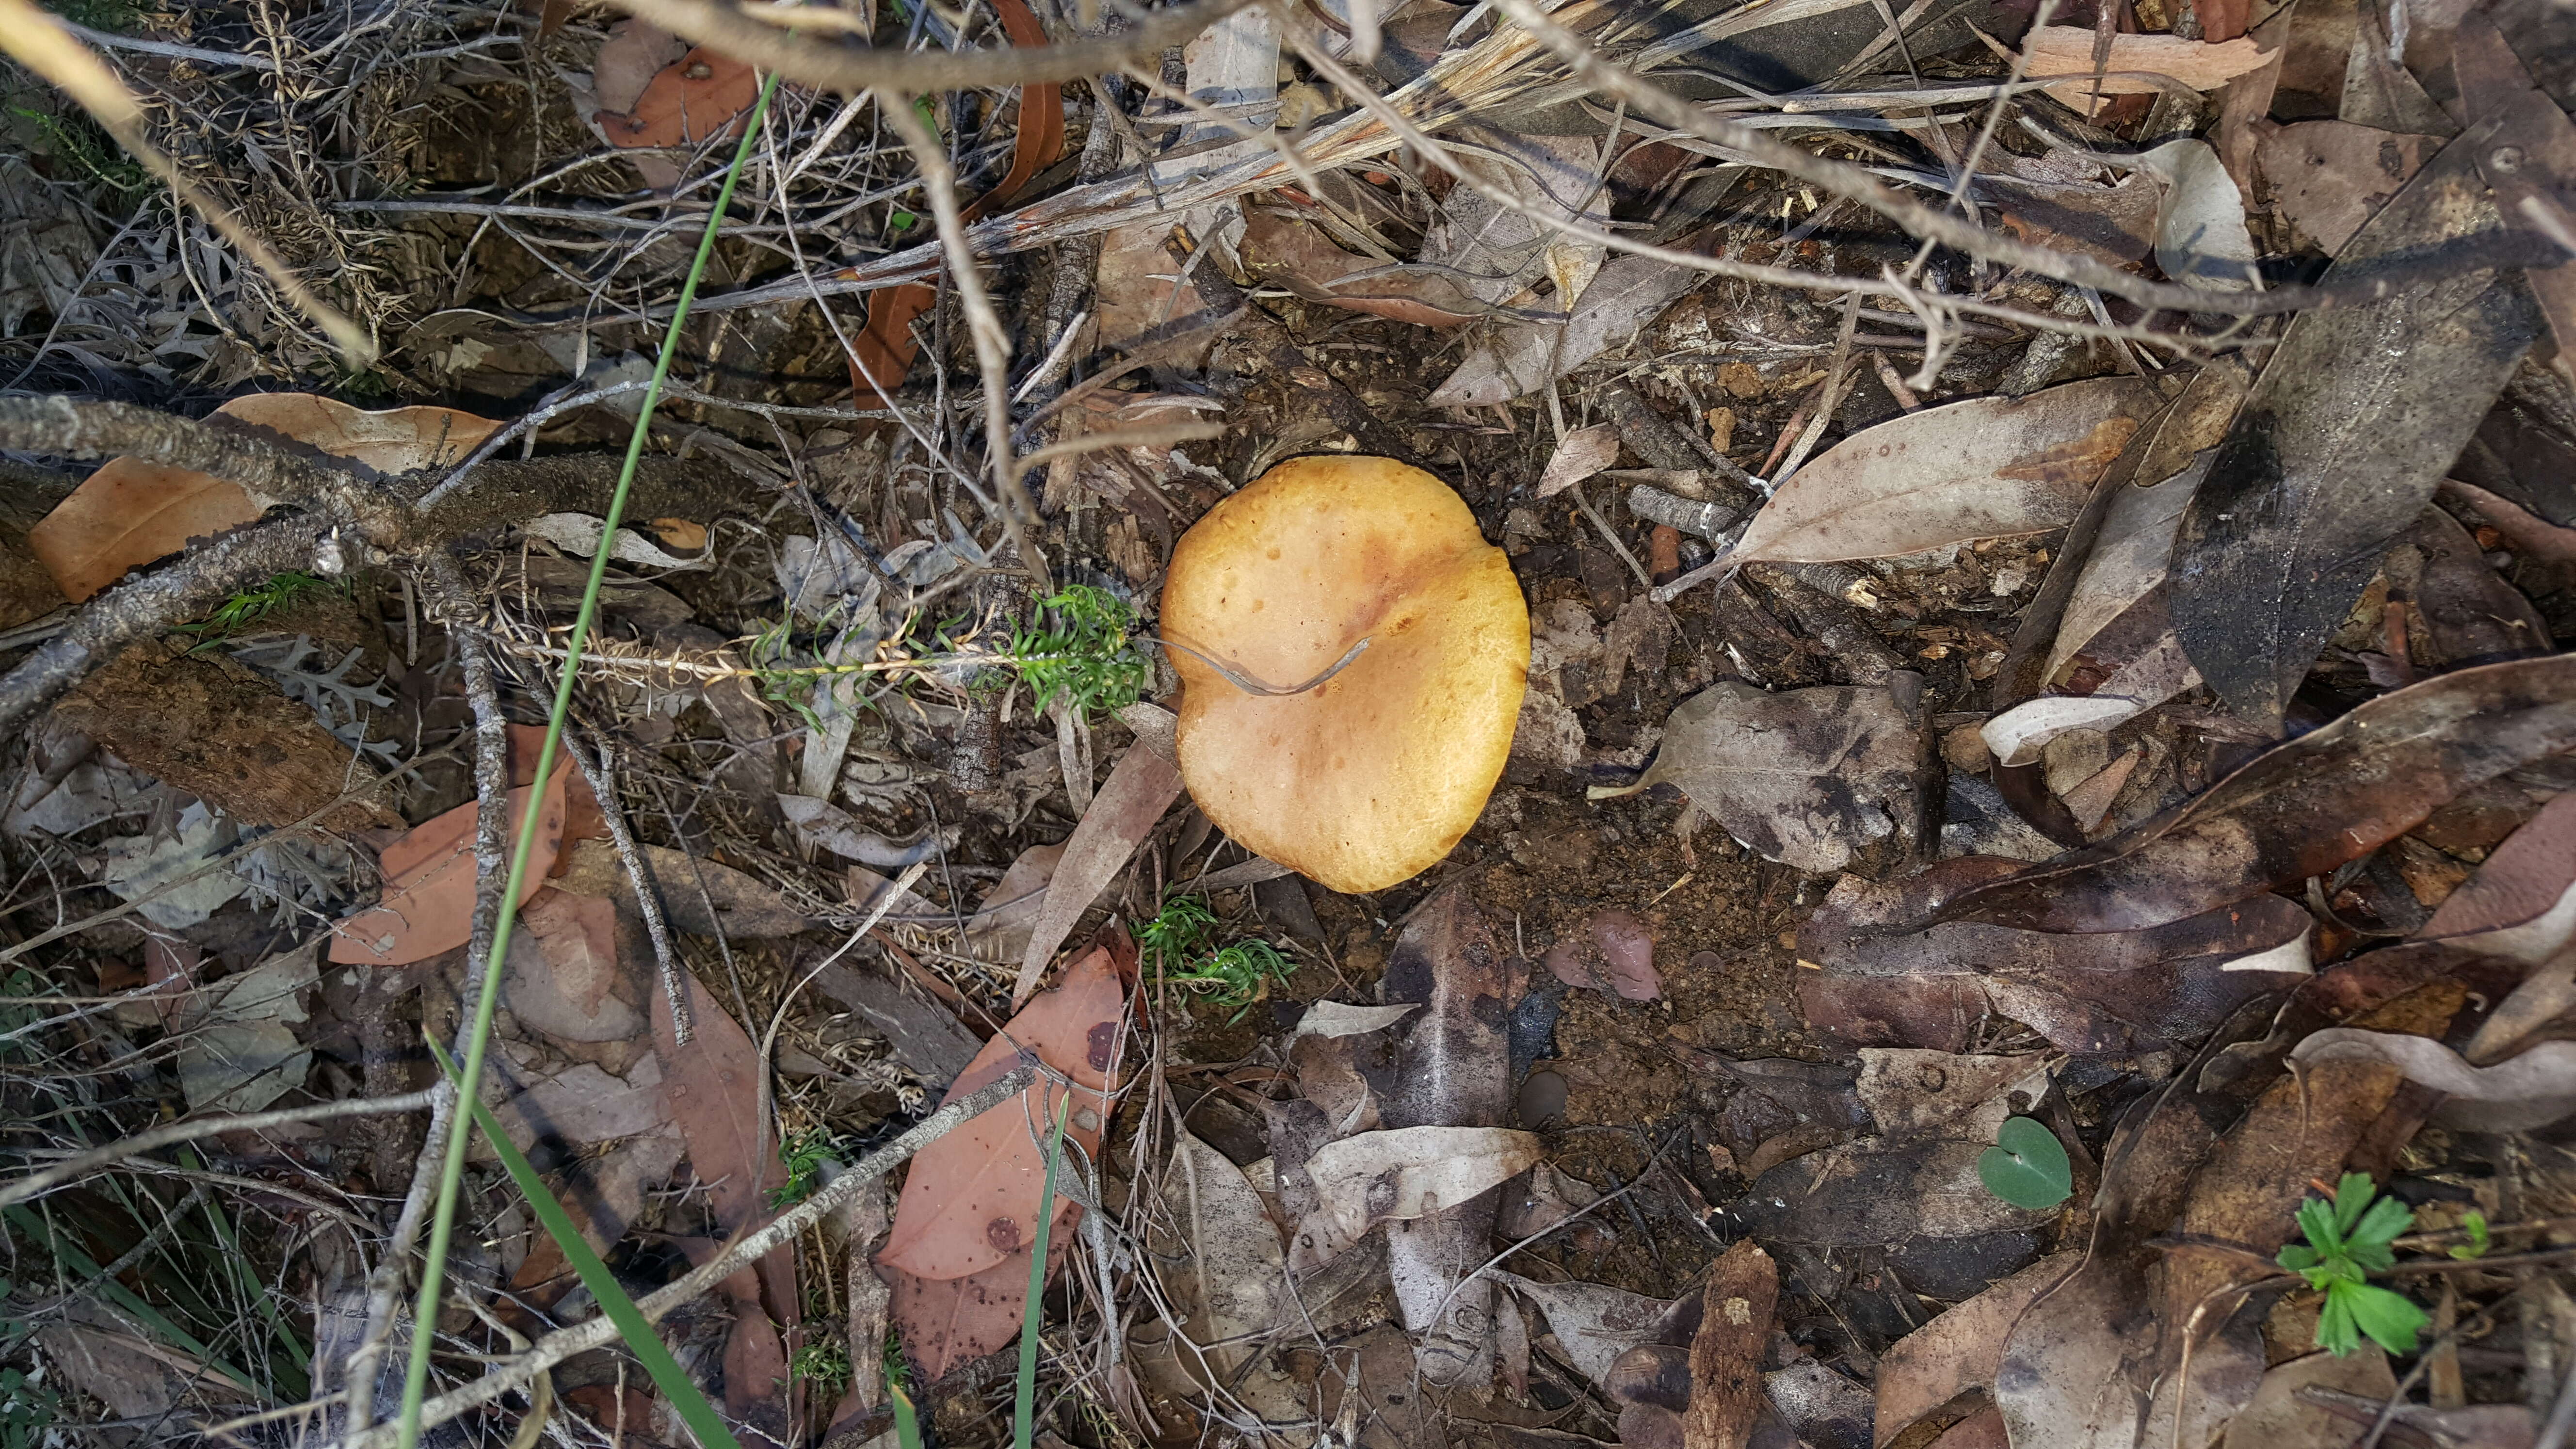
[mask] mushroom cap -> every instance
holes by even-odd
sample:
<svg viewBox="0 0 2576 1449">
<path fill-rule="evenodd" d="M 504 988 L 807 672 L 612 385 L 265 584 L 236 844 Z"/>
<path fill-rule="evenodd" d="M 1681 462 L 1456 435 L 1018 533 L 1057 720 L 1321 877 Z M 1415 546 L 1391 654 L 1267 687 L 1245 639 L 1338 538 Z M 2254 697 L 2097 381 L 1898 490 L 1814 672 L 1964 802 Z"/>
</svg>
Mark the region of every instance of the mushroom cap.
<svg viewBox="0 0 2576 1449">
<path fill-rule="evenodd" d="M 1525 688 L 1531 644 L 1526 604 L 1503 551 L 1486 543 L 1465 503 L 1435 475 L 1386 458 L 1325 455 L 1285 461 L 1207 513 L 1176 546 L 1162 597 L 1161 628 L 1169 640 L 1213 655 L 1262 682 L 1283 687 L 1315 677 L 1365 637 L 1370 646 L 1331 680 L 1301 695 L 1267 696 L 1247 692 L 1182 648 L 1169 654 L 1184 686 L 1176 743 L 1182 778 L 1201 809 L 1234 840 L 1338 892 L 1369 892 L 1398 884 L 1441 860 L 1476 821 L 1507 760 Z"/>
</svg>

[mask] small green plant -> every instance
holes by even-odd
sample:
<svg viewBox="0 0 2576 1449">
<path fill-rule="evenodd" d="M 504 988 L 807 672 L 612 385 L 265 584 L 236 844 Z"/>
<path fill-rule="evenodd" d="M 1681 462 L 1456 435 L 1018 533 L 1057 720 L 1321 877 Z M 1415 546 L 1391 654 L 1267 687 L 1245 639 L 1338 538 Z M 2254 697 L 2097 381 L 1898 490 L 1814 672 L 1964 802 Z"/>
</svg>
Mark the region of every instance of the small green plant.
<svg viewBox="0 0 2576 1449">
<path fill-rule="evenodd" d="M 1994 1196 L 2025 1209 L 2040 1210 L 2056 1206 L 2070 1196 L 2072 1188 L 2071 1166 L 2065 1149 L 2051 1129 L 2031 1117 L 2008 1117 L 1998 1134 L 1998 1145 L 1987 1149 L 1978 1160 L 1979 1179 Z"/>
<path fill-rule="evenodd" d="M 2279 1265 L 2302 1276 L 2326 1296 L 2315 1334 L 2316 1345 L 2340 1357 L 2356 1352 L 2363 1334 L 2391 1353 L 2412 1352 L 2428 1315 L 2404 1295 L 2367 1283 L 2368 1273 L 2388 1269 L 2394 1261 L 2392 1242 L 2412 1226 L 2412 1212 L 2396 1198 L 2380 1198 L 2368 1173 L 2346 1173 L 2330 1202 L 2313 1197 L 2301 1202 L 2296 1218 L 2309 1241 L 2284 1247 L 2278 1254 Z"/>
<path fill-rule="evenodd" d="M 1184 988 L 1207 993 L 1219 1008 L 1238 1008 L 1230 1021 L 1239 1021 L 1252 1004 L 1265 998 L 1272 983 L 1286 980 L 1294 968 L 1270 943 L 1256 939 L 1215 947 L 1218 918 L 1202 897 L 1176 892 L 1168 896 L 1161 912 L 1139 929 L 1140 947 L 1163 979 Z"/>
<path fill-rule="evenodd" d="M 1137 702 L 1154 677 L 1150 661 L 1135 647 L 1130 632 L 1135 621 L 1134 611 L 1123 601 L 1099 588 L 1075 584 L 1040 602 L 1040 617 L 1014 631 L 1010 651 L 1015 667 L 1034 693 L 1041 714 L 1062 694 L 1088 715 L 1112 712 Z"/>
<path fill-rule="evenodd" d="M 301 570 L 277 574 L 256 588 L 232 595 L 209 616 L 195 624 L 179 626 L 202 637 L 223 638 L 234 634 L 293 604 L 338 590 L 341 585 Z"/>
<path fill-rule="evenodd" d="M 60 1408 L 58 1397 L 17 1370 L 0 1370 L 0 1449 L 33 1449 L 48 1436 L 46 1432 L 56 1424 Z"/>
<path fill-rule="evenodd" d="M 137 195 L 150 189 L 154 183 L 148 172 L 114 143 L 92 121 L 76 114 L 68 119 L 25 107 L 10 108 L 41 130 L 54 159 L 70 171 L 120 194 Z"/>
<path fill-rule="evenodd" d="M 2483 1257 L 2491 1248 L 2488 1222 L 2482 1212 L 2472 1209 L 2464 1214 L 2462 1227 L 2468 1236 L 2468 1241 L 2450 1248 L 2447 1254 L 2455 1260 L 2470 1261 Z"/>
<path fill-rule="evenodd" d="M 846 1345 L 836 1336 L 802 1346 L 791 1359 L 790 1372 L 794 1380 L 812 1384 L 829 1394 L 837 1394 L 850 1381 L 852 1366 Z"/>
<path fill-rule="evenodd" d="M 769 1202 L 772 1208 L 785 1208 L 805 1199 L 820 1185 L 823 1166 L 837 1155 L 838 1141 L 827 1128 L 814 1127 L 785 1136 L 778 1147 L 780 1159 L 787 1172 L 787 1181 L 770 1191 Z M 844 1360 L 843 1371 L 846 1376 L 847 1364 Z"/>
</svg>

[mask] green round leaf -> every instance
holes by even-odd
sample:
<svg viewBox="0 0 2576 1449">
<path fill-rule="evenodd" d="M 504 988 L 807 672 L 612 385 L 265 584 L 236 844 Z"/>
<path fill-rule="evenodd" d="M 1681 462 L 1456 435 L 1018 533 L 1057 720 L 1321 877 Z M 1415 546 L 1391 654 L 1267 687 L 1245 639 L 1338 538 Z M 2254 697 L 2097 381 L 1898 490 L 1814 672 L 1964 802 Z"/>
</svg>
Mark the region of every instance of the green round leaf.
<svg viewBox="0 0 2576 1449">
<path fill-rule="evenodd" d="M 1977 1163 L 1980 1177 L 1987 1189 L 1999 1198 L 2025 1209 L 2039 1210 L 2055 1206 L 2070 1197 L 2072 1184 L 2070 1162 L 2063 1146 L 2046 1126 L 2028 1117 L 2009 1117 L 1999 1132 L 1999 1145 L 1984 1152 Z"/>
</svg>

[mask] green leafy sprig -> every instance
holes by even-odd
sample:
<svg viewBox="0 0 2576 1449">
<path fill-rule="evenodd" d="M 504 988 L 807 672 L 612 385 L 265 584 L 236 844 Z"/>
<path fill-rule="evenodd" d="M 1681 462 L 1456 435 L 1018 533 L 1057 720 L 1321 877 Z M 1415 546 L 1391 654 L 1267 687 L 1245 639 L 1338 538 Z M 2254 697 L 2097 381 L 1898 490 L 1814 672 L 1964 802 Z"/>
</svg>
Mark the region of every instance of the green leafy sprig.
<svg viewBox="0 0 2576 1449">
<path fill-rule="evenodd" d="M 2395 1291 L 2368 1284 L 2367 1275 L 2393 1266 L 2393 1241 L 2413 1226 L 2411 1209 L 2395 1198 L 2380 1198 L 2368 1173 L 2347 1173 L 2342 1177 L 2332 1201 L 2309 1197 L 2297 1209 L 2297 1220 L 2309 1241 L 2283 1247 L 2277 1258 L 2282 1267 L 2298 1273 L 2326 1296 L 2315 1334 L 2316 1345 L 2340 1357 L 2355 1352 L 2363 1334 L 2391 1353 L 2411 1353 L 2428 1316 L 2418 1305 Z"/>
<path fill-rule="evenodd" d="M 1221 1008 L 1238 1008 L 1231 1021 L 1239 1021 L 1253 1003 L 1265 997 L 1272 983 L 1286 980 L 1294 966 L 1266 941 L 1251 939 L 1216 947 L 1218 918 L 1202 897 L 1176 892 L 1168 896 L 1162 910 L 1139 929 L 1139 946 L 1166 982 L 1206 994 Z"/>
</svg>

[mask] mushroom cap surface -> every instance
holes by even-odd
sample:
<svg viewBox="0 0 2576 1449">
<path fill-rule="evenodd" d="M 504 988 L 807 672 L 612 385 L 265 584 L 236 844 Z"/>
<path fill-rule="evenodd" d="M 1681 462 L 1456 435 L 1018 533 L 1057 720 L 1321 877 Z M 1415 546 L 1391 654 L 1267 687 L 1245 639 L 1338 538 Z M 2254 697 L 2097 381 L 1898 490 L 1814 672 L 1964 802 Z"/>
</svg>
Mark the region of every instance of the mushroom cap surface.
<svg viewBox="0 0 2576 1449">
<path fill-rule="evenodd" d="M 1201 809 L 1235 841 L 1338 892 L 1369 892 L 1398 884 L 1441 860 L 1476 821 L 1507 760 L 1524 692 L 1531 646 L 1526 604 L 1503 551 L 1486 543 L 1464 501 L 1435 475 L 1386 458 L 1328 456 L 1287 460 L 1211 510 L 1177 544 L 1162 597 L 1161 629 L 1169 640 L 1214 655 L 1261 682 L 1282 687 L 1315 677 L 1365 637 L 1370 646 L 1328 682 L 1297 696 L 1248 693 L 1184 648 L 1169 652 L 1184 687 L 1176 742 L 1182 778 Z"/>
</svg>

